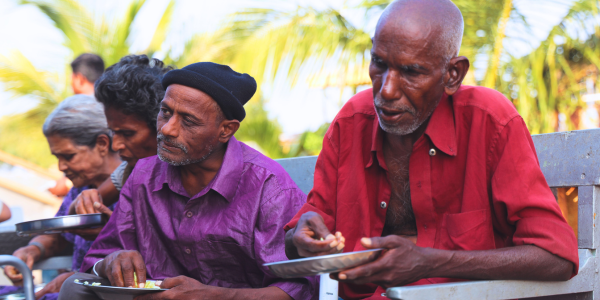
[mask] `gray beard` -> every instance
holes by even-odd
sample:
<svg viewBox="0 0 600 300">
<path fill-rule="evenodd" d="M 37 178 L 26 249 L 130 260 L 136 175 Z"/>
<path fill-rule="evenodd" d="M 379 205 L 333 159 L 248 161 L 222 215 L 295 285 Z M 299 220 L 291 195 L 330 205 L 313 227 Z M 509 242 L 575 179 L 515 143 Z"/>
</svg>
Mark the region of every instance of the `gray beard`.
<svg viewBox="0 0 600 300">
<path fill-rule="evenodd" d="M 410 107 L 399 107 L 402 109 L 411 114 L 415 117 L 414 121 L 410 124 L 404 126 L 394 125 L 389 124 L 385 123 L 380 119 L 378 113 L 377 115 L 380 127 L 387 133 L 395 135 L 402 136 L 410 134 L 416 131 L 431 115 L 437 106 L 437 104 L 432 111 L 427 113 L 426 117 L 421 119 L 421 114 Z M 377 103 L 384 103 L 384 101 L 376 98 L 374 100 L 374 106 L 377 113 Z"/>
<path fill-rule="evenodd" d="M 426 119 L 421 122 L 419 122 L 419 120 L 418 115 L 417 117 L 413 123 L 403 127 L 392 125 L 387 124 L 382 122 L 378 117 L 380 127 L 387 133 L 395 135 L 399 135 L 401 136 L 410 134 L 417 130 L 424 122 Z"/>
<path fill-rule="evenodd" d="M 205 147 L 205 150 L 208 150 L 208 153 L 202 157 L 198 159 L 192 159 L 188 157 L 188 149 L 183 145 L 171 141 L 169 142 L 182 150 L 186 156 L 180 160 L 174 160 L 169 158 L 164 155 L 164 152 L 169 152 L 168 150 L 161 147 L 160 142 L 167 139 L 160 131 L 157 135 L 158 145 L 157 150 L 157 154 L 160 160 L 169 164 L 173 166 L 181 166 L 199 163 L 205 161 L 213 153 L 215 148 L 212 144 Z"/>
</svg>

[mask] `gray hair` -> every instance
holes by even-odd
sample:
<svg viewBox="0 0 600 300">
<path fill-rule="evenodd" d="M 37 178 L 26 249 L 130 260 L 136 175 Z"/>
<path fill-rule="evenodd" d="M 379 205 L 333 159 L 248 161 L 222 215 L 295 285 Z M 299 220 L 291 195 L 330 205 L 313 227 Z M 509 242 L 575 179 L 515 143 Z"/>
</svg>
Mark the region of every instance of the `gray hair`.
<svg viewBox="0 0 600 300">
<path fill-rule="evenodd" d="M 96 144 L 97 137 L 104 134 L 111 138 L 110 131 L 108 127 L 103 105 L 97 101 L 94 97 L 87 95 L 75 95 L 68 98 L 61 102 L 53 112 L 47 117 L 43 126 L 43 132 L 46 137 L 57 135 L 69 139 L 75 144 L 81 146 L 86 146 L 93 148 Z"/>
</svg>

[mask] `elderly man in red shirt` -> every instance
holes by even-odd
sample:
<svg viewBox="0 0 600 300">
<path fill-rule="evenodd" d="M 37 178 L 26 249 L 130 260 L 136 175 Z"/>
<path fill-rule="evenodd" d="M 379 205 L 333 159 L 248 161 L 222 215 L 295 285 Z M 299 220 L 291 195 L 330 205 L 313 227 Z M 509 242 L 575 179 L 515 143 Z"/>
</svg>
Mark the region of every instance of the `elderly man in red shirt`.
<svg viewBox="0 0 600 300">
<path fill-rule="evenodd" d="M 415 284 L 439 283 L 467 279 L 567 280 L 576 274 L 578 269 L 577 241 L 572 230 L 565 221 L 540 169 L 533 143 L 523 120 L 510 102 L 501 93 L 482 87 L 460 86 L 469 68 L 469 59 L 457 56 L 463 31 L 463 19 L 459 10 L 450 0 L 402 0 L 391 3 L 379 20 L 373 40 L 372 59 L 369 70 L 373 88 L 357 94 L 340 111 L 328 130 L 316 165 L 314 186 L 305 205 L 286 227 L 286 253 L 289 259 L 384 247 L 385 253 L 374 262 L 334 275 L 340 282 L 340 296 L 345 299 L 377 298 L 388 287 Z"/>
</svg>

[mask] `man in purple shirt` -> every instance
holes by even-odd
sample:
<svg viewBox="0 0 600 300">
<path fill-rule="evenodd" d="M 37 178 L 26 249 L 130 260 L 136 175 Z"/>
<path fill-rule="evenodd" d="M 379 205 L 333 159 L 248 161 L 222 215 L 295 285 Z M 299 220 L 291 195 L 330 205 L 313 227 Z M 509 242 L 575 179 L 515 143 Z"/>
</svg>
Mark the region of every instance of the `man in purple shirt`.
<svg viewBox="0 0 600 300">
<path fill-rule="evenodd" d="M 99 282 L 123 287 L 142 286 L 147 278 L 157 280 L 161 287 L 170 290 L 139 297 L 135 299 L 240 299 L 316 299 L 318 295 L 315 278 L 285 280 L 270 275 L 262 263 L 285 260 L 283 227 L 303 205 L 306 197 L 279 164 L 233 138 L 245 115 L 243 106 L 256 91 L 256 83 L 250 75 L 237 73 L 227 66 L 204 62 L 168 72 L 161 81 L 167 90 L 158 115 L 158 155 L 140 160 L 122 189 L 120 201 L 111 218 L 84 259 L 81 271 L 95 274 L 76 273 L 64 283 L 59 299 L 98 299 L 90 290 L 74 283 L 75 279 Z"/>
</svg>

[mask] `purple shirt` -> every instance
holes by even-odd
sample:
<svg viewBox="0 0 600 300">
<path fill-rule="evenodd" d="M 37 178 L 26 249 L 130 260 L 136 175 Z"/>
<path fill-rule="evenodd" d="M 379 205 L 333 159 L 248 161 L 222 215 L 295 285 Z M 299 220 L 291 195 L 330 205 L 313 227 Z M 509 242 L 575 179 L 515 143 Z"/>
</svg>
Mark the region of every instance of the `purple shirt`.
<svg viewBox="0 0 600 300">
<path fill-rule="evenodd" d="M 73 244 L 73 251 L 72 270 L 74 271 L 78 270 L 81 266 L 85 255 L 92 244 L 92 241 L 88 241 L 77 235 L 70 233 L 62 233 L 62 236 L 68 241 Z M 64 198 L 62 204 L 59 209 L 55 216 L 57 217 L 64 216 L 68 215 L 68 210 L 71 204 L 77 197 L 82 191 L 89 189 L 90 187 L 86 186 L 81 188 L 73 187 Z"/>
<path fill-rule="evenodd" d="M 86 272 L 100 259 L 116 250 L 139 250 L 147 266 L 148 279 L 161 279 L 183 275 L 196 279 L 204 284 L 230 288 L 260 288 L 270 286 L 277 286 L 295 299 L 318 299 L 318 290 L 316 278 L 297 279 L 281 279 L 271 275 L 262 263 L 286 260 L 284 245 L 284 226 L 306 201 L 306 197 L 280 165 L 232 137 L 228 144 L 221 169 L 207 187 L 190 198 L 181 183 L 179 169 L 159 160 L 157 156 L 139 160 L 121 192 L 120 200 L 111 218 L 92 246 L 84 260 L 81 271 Z"/>
</svg>

